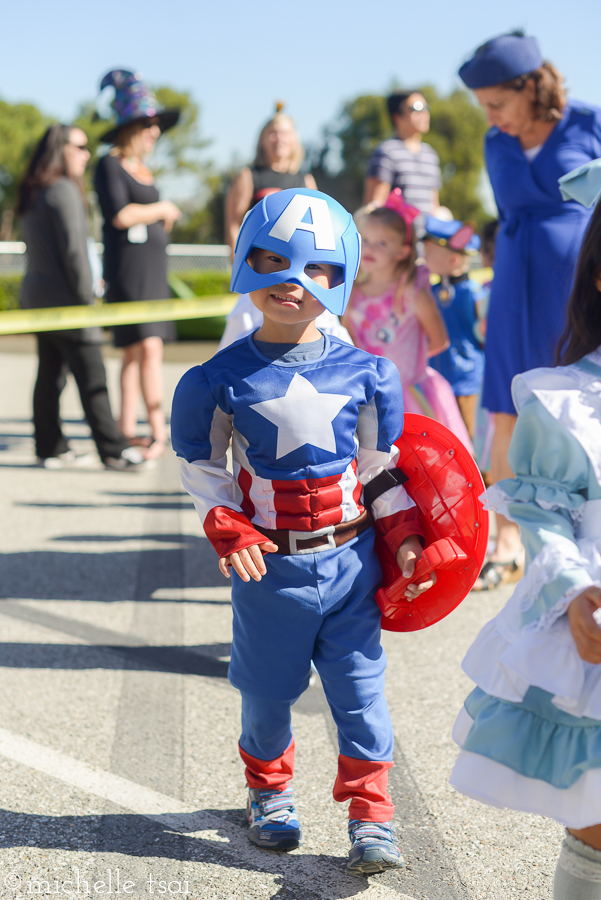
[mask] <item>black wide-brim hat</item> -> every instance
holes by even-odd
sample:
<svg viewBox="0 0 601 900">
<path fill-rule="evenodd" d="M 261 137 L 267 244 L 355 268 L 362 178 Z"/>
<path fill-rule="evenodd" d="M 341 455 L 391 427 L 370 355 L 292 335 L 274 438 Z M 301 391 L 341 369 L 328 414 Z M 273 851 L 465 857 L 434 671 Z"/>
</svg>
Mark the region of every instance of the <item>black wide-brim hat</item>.
<svg viewBox="0 0 601 900">
<path fill-rule="evenodd" d="M 115 126 L 101 136 L 99 140 L 104 143 L 113 143 L 121 129 L 135 122 L 139 122 L 150 119 L 154 120 L 158 120 L 158 124 L 162 133 L 170 129 L 176 124 L 180 117 L 180 110 L 176 109 L 168 109 L 161 112 L 156 112 L 153 116 L 143 115 L 139 115 L 134 117 Z"/>
</svg>

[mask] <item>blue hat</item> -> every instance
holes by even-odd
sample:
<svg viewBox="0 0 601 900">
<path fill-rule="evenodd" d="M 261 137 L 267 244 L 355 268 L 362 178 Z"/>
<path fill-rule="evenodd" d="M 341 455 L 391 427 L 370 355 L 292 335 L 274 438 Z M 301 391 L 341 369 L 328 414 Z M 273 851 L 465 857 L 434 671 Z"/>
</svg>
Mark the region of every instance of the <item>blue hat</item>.
<svg viewBox="0 0 601 900">
<path fill-rule="evenodd" d="M 108 87 L 114 87 L 115 95 L 111 105 L 117 116 L 117 124 L 101 136 L 100 141 L 107 143 L 112 143 L 122 126 L 137 121 L 156 119 L 162 132 L 175 125 L 179 118 L 180 111 L 176 109 L 166 110 L 161 106 L 147 84 L 142 81 L 140 75 L 127 70 L 118 70 L 109 71 L 102 80 L 100 87 L 101 91 Z"/>
<path fill-rule="evenodd" d="M 494 38 L 477 48 L 472 57 L 460 67 L 458 75 L 469 89 L 476 89 L 499 85 L 535 71 L 542 65 L 543 60 L 537 40 L 533 37 L 526 36 L 521 32 L 517 31 Z"/>
<path fill-rule="evenodd" d="M 427 216 L 425 222 L 426 233 L 423 240 L 430 240 L 455 252 L 466 254 L 474 254 L 480 247 L 480 240 L 472 225 L 456 220 L 450 221 L 440 220 L 433 216 Z"/>
<path fill-rule="evenodd" d="M 345 310 L 358 269 L 360 253 L 360 239 L 352 216 L 336 200 L 321 192 L 304 188 L 283 190 L 264 197 L 245 217 L 238 236 L 233 263 L 231 283 L 232 291 L 244 293 L 283 283 L 299 284 L 335 315 L 341 315 Z M 267 274 L 256 273 L 248 259 L 254 247 L 271 251 L 289 261 L 287 268 Z M 305 273 L 306 265 L 327 263 L 340 269 L 340 278 L 337 284 L 330 288 L 321 287 Z"/>
</svg>

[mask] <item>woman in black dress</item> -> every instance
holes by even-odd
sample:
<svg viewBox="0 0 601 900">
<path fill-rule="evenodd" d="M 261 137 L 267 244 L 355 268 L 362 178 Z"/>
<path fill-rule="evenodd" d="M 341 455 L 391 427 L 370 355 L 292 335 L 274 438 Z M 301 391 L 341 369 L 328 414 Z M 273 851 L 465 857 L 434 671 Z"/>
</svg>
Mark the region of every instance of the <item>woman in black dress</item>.
<svg viewBox="0 0 601 900">
<path fill-rule="evenodd" d="M 302 187 L 316 189 L 316 182 L 311 174 L 302 175 L 299 170 L 305 155 L 292 119 L 281 111 L 282 105 L 278 102 L 275 114 L 262 128 L 258 141 L 255 159 L 251 166 L 243 168 L 234 179 L 226 197 L 225 215 L 226 242 L 230 247 L 233 255 L 238 233 L 246 212 L 268 194 L 284 189 Z"/>
<path fill-rule="evenodd" d="M 168 298 L 166 245 L 172 225 L 182 214 L 171 201 L 161 201 L 150 171 L 144 163 L 162 132 L 176 123 L 180 112 L 176 110 L 159 111 L 156 100 L 146 85 L 132 72 L 116 70 L 106 74 L 100 89 L 113 85 L 116 93 L 113 105 L 118 117 L 117 125 L 104 135 L 102 140 L 113 145 L 108 154 L 100 159 L 96 171 L 95 186 L 104 219 L 104 273 L 107 302 L 123 302 Z M 166 451 L 166 433 L 163 400 L 162 357 L 164 340 L 172 340 L 176 337 L 173 322 L 149 323 L 117 326 L 113 329 L 115 345 L 124 349 L 121 379 L 122 404 L 119 425 L 132 443 L 147 443 L 146 458 L 158 457 Z M 136 439 L 137 408 L 141 392 L 146 408 L 152 437 L 148 440 Z"/>
</svg>

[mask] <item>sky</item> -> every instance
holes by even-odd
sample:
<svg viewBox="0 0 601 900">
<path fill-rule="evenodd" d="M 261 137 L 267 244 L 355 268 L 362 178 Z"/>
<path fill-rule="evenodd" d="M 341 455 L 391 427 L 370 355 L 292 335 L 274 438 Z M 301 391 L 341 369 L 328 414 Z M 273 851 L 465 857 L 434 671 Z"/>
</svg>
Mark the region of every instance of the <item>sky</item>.
<svg viewBox="0 0 601 900">
<path fill-rule="evenodd" d="M 219 167 L 251 160 L 261 125 L 271 116 L 276 99 L 284 100 L 304 142 L 318 143 L 323 127 L 335 120 L 344 102 L 362 93 L 386 93 L 393 82 L 410 87 L 433 83 L 444 94 L 460 84 L 455 71 L 476 47 L 492 36 L 520 27 L 538 38 L 544 56 L 564 73 L 571 96 L 601 106 L 601 2 L 594 0 L 506 0 L 496 3 L 477 3 L 472 0 L 378 0 L 300 0 L 296 3 L 271 0 L 154 0 L 86 2 L 82 0 L 29 0 L 28 4 L 6 3 L 2 17 L 3 43 L 0 67 L 0 98 L 12 102 L 31 101 L 48 114 L 69 122 L 80 103 L 95 98 L 102 75 L 112 67 L 139 70 L 149 83 L 189 90 L 201 108 L 201 134 L 211 142 L 204 155 Z"/>
</svg>

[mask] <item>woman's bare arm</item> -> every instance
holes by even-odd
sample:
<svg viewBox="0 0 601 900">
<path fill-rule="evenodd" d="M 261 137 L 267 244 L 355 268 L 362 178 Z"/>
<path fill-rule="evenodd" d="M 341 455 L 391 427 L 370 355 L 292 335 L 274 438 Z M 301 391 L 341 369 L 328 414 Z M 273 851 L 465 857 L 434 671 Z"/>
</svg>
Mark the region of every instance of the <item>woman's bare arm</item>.
<svg viewBox="0 0 601 900">
<path fill-rule="evenodd" d="M 253 184 L 252 175 L 249 168 L 245 167 L 237 175 L 231 185 L 226 197 L 225 206 L 225 239 L 230 248 L 233 255 L 239 231 L 244 217 L 252 201 L 253 191 Z"/>
<path fill-rule="evenodd" d="M 149 225 L 159 221 L 164 221 L 169 231 L 174 222 L 181 217 L 181 211 L 170 201 L 165 200 L 147 204 L 141 204 L 131 203 L 122 208 L 112 220 L 112 225 L 119 230 L 125 230 L 137 224 Z"/>
</svg>

